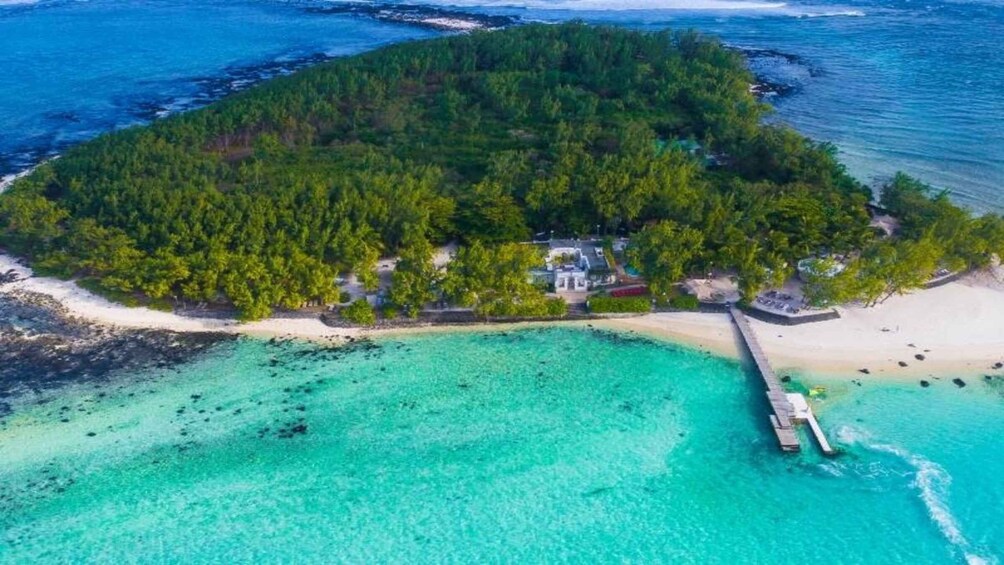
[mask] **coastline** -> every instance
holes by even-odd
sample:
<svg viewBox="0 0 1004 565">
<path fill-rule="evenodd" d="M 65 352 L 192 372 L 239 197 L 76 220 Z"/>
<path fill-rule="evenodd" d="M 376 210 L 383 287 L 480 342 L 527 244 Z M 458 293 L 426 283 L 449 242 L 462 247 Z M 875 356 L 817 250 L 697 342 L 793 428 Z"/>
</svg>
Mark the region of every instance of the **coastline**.
<svg viewBox="0 0 1004 565">
<path fill-rule="evenodd" d="M 46 158 L 24 169 L 17 172 L 5 175 L 0 175 L 0 195 L 8 189 L 18 180 L 32 174 L 40 167 L 61 157 L 57 154 Z"/>
<path fill-rule="evenodd" d="M 774 367 L 781 373 L 804 373 L 861 378 L 901 378 L 976 377 L 997 372 L 992 365 L 1004 361 L 1004 273 L 999 269 L 994 275 L 983 272 L 940 287 L 893 298 L 876 308 L 840 307 L 841 319 L 796 326 L 778 326 L 755 320 L 750 321 Z M 744 355 L 731 322 L 726 314 L 690 313 L 662 313 L 584 321 L 564 321 L 471 325 L 430 325 L 402 328 L 335 328 L 315 318 L 273 318 L 244 324 L 232 319 L 194 318 L 142 308 L 131 308 L 116 304 L 83 289 L 71 281 L 31 276 L 31 271 L 6 254 L 0 254 L 0 274 L 14 268 L 22 279 L 0 286 L 0 295 L 18 291 L 48 295 L 64 306 L 69 314 L 105 326 L 132 329 L 155 329 L 179 332 L 217 332 L 258 337 L 288 337 L 328 343 L 359 338 L 430 332 L 477 331 L 547 325 L 590 327 L 638 333 L 737 360 Z"/>
<path fill-rule="evenodd" d="M 42 162 L 16 173 L 0 176 L 0 194 L 6 191 L 15 181 L 28 175 L 35 171 L 40 165 L 44 164 L 45 161 Z"/>
<path fill-rule="evenodd" d="M 143 307 L 133 308 L 113 303 L 78 286 L 74 282 L 48 277 L 33 276 L 31 269 L 22 265 L 10 255 L 0 252 L 0 274 L 14 269 L 21 278 L 15 282 L 0 285 L 0 295 L 20 291 L 50 296 L 64 307 L 69 315 L 87 320 L 94 323 L 115 328 L 165 330 L 180 332 L 217 332 L 265 337 L 292 336 L 310 339 L 344 339 L 360 336 L 364 330 L 355 328 L 335 328 L 325 325 L 318 319 L 299 318 L 293 319 L 274 318 L 250 323 L 241 323 L 234 319 L 200 318 L 183 316 L 173 313 L 158 311 Z"/>
</svg>

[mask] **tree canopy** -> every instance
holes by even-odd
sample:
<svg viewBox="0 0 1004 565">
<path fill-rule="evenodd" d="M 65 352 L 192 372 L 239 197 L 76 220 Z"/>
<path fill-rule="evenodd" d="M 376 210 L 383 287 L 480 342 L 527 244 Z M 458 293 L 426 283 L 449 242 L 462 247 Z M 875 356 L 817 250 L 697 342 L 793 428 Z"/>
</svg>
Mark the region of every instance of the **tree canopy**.
<svg viewBox="0 0 1004 565">
<path fill-rule="evenodd" d="M 378 283 L 374 270 L 379 257 L 401 254 L 406 270 L 396 278 L 393 299 L 410 313 L 428 296 L 427 245 L 454 239 L 473 246 L 464 253 L 516 253 L 503 245 L 551 231 L 564 235 L 635 232 L 650 224 L 688 236 L 689 247 L 662 277 L 711 266 L 738 269 L 751 288 L 818 248 L 849 252 L 872 241 L 866 206 L 872 194 L 846 174 L 831 146 L 815 143 L 788 129 L 761 123 L 769 108 L 750 95 L 751 76 L 739 54 L 693 32 L 643 33 L 571 22 L 564 25 L 530 25 L 405 44 L 333 61 L 273 80 L 200 110 L 102 136 L 75 148 L 16 183 L 0 200 L 0 243 L 47 272 L 95 279 L 104 289 L 189 302 L 231 302 L 247 318 L 262 318 L 273 309 L 335 299 L 337 276 L 351 271 L 371 290 Z M 949 244 L 952 256 L 975 262 L 986 247 L 966 247 L 964 237 Z M 999 219 L 987 218 L 970 229 L 999 234 Z M 938 240 L 954 237 L 947 222 L 935 223 Z M 678 140 L 690 140 L 702 150 L 688 151 Z M 911 207 L 908 190 L 896 197 Z"/>
<path fill-rule="evenodd" d="M 881 188 L 881 205 L 899 221 L 899 231 L 894 237 L 872 241 L 851 258 L 844 270 L 835 276 L 813 275 L 809 280 L 807 297 L 816 304 L 842 303 L 857 300 L 869 304 L 879 303 L 894 295 L 924 286 L 940 271 L 957 271 L 985 267 L 995 257 L 1004 257 L 1004 217 L 990 213 L 976 217 L 950 201 L 946 191 L 939 191 L 900 172 Z"/>
<path fill-rule="evenodd" d="M 439 283 L 439 273 L 433 262 L 434 249 L 423 235 L 412 231 L 405 238 L 392 277 L 393 281 L 390 290 L 389 299 L 395 305 L 403 309 L 404 313 L 411 318 L 416 318 L 424 305 L 435 298 L 434 286 Z"/>
<path fill-rule="evenodd" d="M 476 314 L 486 317 L 539 317 L 564 315 L 566 308 L 564 301 L 547 299 L 541 289 L 533 284 L 529 276 L 529 271 L 543 263 L 542 253 L 537 247 L 525 244 L 511 243 L 487 247 L 476 241 L 470 245 L 459 250 L 456 256 L 448 265 L 442 286 L 445 297 L 454 304 L 472 308 Z"/>
</svg>

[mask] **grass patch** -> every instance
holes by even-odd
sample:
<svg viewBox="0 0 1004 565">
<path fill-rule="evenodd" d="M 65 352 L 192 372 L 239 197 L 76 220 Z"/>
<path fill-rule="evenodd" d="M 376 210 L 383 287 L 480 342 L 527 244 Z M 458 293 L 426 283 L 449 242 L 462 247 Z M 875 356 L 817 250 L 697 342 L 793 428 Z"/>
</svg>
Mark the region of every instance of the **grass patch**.
<svg viewBox="0 0 1004 565">
<path fill-rule="evenodd" d="M 607 296 L 596 296 L 589 298 L 587 304 L 591 313 L 644 313 L 651 311 L 651 299 L 646 296 L 612 297 Z"/>
<path fill-rule="evenodd" d="M 696 296 L 685 294 L 678 294 L 680 295 L 673 296 L 669 298 L 669 306 L 675 309 L 690 311 L 696 311 L 699 307 L 699 301 Z"/>
</svg>

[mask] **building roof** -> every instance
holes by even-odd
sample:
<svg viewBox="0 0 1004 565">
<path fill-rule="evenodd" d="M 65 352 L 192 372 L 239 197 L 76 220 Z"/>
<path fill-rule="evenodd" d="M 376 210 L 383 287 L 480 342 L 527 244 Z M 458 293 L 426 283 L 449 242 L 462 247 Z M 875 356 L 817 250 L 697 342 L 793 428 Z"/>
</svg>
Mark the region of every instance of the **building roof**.
<svg viewBox="0 0 1004 565">
<path fill-rule="evenodd" d="M 549 249 L 549 253 L 556 254 L 569 250 L 573 250 L 578 253 L 580 257 L 585 259 L 588 264 L 589 271 L 600 271 L 609 270 L 609 264 L 603 249 L 602 241 L 594 240 L 554 239 L 548 242 Z"/>
</svg>

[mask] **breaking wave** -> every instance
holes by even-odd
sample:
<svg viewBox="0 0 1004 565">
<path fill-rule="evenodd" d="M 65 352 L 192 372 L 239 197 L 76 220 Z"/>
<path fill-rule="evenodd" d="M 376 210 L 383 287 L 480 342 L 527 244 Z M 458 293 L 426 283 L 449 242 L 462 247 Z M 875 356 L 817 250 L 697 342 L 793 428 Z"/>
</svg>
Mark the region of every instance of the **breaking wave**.
<svg viewBox="0 0 1004 565">
<path fill-rule="evenodd" d="M 838 17 L 865 17 L 866 13 L 860 10 L 846 10 L 844 11 L 812 12 L 808 12 L 799 14 L 795 17 L 802 18 L 815 18 Z"/>
<path fill-rule="evenodd" d="M 473 8 L 519 8 L 553 10 L 588 11 L 668 10 L 762 10 L 779 9 L 787 6 L 787 2 L 774 2 L 734 0 L 486 0 L 440 0 L 436 1 L 420 0 L 410 1 L 406 0 L 398 4 L 420 4 L 440 7 Z"/>
<path fill-rule="evenodd" d="M 969 542 L 965 537 L 957 520 L 948 504 L 948 489 L 952 481 L 951 475 L 942 467 L 936 463 L 900 447 L 876 441 L 867 432 L 847 426 L 838 429 L 837 438 L 840 443 L 851 445 L 856 444 L 872 451 L 892 455 L 907 463 L 913 470 L 914 479 L 911 485 L 918 490 L 930 517 L 947 540 L 964 554 L 966 562 L 970 565 L 988 565 L 998 563 L 995 558 L 982 556 L 974 553 Z"/>
</svg>

